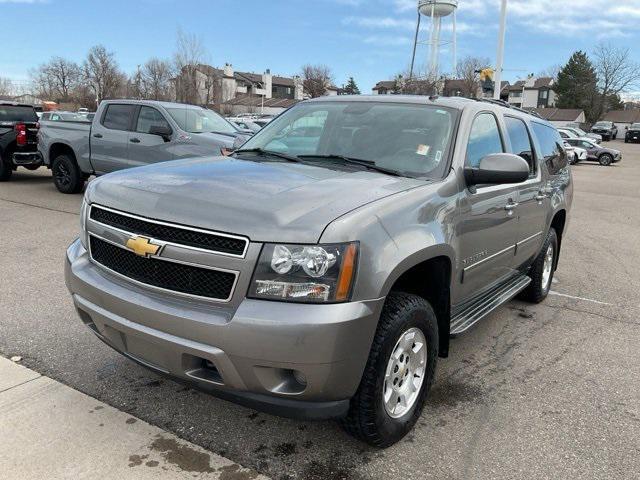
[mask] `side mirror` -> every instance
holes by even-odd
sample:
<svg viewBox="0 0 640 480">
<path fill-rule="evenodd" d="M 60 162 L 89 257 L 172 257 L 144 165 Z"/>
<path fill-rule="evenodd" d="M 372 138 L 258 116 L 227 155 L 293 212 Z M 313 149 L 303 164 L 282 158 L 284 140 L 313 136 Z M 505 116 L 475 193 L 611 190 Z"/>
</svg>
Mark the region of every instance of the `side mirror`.
<svg viewBox="0 0 640 480">
<path fill-rule="evenodd" d="M 525 182 L 528 179 L 530 170 L 527 162 L 519 156 L 508 153 L 489 154 L 481 160 L 478 167 L 465 167 L 464 172 L 465 179 L 468 186 L 473 186 L 483 184 L 505 184 Z"/>
<path fill-rule="evenodd" d="M 154 125 L 149 128 L 149 134 L 161 136 L 165 141 L 165 142 L 169 142 L 172 131 L 169 127 L 161 125 Z"/>
</svg>

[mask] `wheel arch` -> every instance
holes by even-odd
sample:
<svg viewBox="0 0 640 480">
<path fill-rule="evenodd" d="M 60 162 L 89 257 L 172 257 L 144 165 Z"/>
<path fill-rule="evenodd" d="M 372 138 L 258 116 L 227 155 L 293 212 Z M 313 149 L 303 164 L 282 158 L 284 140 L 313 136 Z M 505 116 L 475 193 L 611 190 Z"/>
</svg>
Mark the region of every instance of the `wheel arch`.
<svg viewBox="0 0 640 480">
<path fill-rule="evenodd" d="M 57 142 L 52 144 L 49 148 L 49 167 L 52 167 L 54 161 L 58 156 L 63 155 L 68 155 L 77 165 L 77 158 L 75 152 L 71 146 L 65 143 Z"/>
<path fill-rule="evenodd" d="M 565 229 L 567 218 L 567 214 L 566 210 L 562 209 L 555 213 L 551 223 L 551 228 L 553 228 L 556 232 L 558 244 L 558 250 L 555 261 L 554 270 L 557 270 L 561 249 L 563 234 Z"/>
<path fill-rule="evenodd" d="M 451 284 L 453 273 L 453 250 L 448 246 L 443 245 L 432 247 L 421 252 L 416 253 L 399 264 L 389 277 L 385 285 L 384 296 L 388 295 L 389 292 L 396 291 L 413 294 L 425 299 L 432 305 L 438 321 L 439 339 L 439 356 L 444 358 L 448 357 L 450 322 L 451 294 Z"/>
</svg>

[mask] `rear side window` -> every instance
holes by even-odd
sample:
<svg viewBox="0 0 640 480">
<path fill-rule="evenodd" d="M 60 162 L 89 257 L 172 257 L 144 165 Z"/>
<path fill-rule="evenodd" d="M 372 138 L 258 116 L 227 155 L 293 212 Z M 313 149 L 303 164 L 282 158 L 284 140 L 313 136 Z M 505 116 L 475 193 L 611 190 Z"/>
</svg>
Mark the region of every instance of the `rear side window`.
<svg viewBox="0 0 640 480">
<path fill-rule="evenodd" d="M 535 175 L 536 171 L 536 167 L 530 135 L 525 122 L 520 119 L 505 116 L 505 121 L 507 132 L 512 148 L 512 152 L 525 160 L 529 165 L 530 175 Z"/>
<path fill-rule="evenodd" d="M 19 122 L 38 122 L 38 117 L 33 107 L 25 106 L 4 105 L 0 105 L 0 124 L 4 122 L 10 123 Z"/>
<path fill-rule="evenodd" d="M 549 171 L 552 175 L 556 175 L 567 167 L 567 157 L 562 147 L 563 140 L 558 132 L 555 128 L 545 125 L 533 122 L 533 129 L 541 148 L 541 154 Z"/>
<path fill-rule="evenodd" d="M 129 105 L 111 104 L 108 105 L 102 121 L 103 126 L 110 129 L 119 130 L 129 130 L 135 108 L 135 105 Z"/>
<path fill-rule="evenodd" d="M 152 107 L 142 106 L 138 118 L 136 128 L 136 132 L 143 133 L 149 133 L 151 128 L 155 126 L 170 128 L 170 126 L 164 117 L 159 111 Z"/>
<path fill-rule="evenodd" d="M 467 147 L 467 165 L 473 167 L 478 167 L 482 158 L 490 154 L 499 153 L 503 153 L 504 149 L 496 118 L 493 114 L 487 113 L 482 113 L 476 117 L 472 126 Z"/>
</svg>

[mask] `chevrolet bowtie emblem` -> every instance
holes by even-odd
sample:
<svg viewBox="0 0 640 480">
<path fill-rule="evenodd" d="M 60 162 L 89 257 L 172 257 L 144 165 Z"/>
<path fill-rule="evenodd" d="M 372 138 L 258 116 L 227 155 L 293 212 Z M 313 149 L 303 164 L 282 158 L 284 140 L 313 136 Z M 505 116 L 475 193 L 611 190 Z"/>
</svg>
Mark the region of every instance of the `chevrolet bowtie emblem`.
<svg viewBox="0 0 640 480">
<path fill-rule="evenodd" d="M 133 237 L 128 239 L 126 243 L 126 247 L 133 251 L 137 256 L 147 257 L 157 255 L 161 249 L 161 246 L 152 244 L 150 239 L 145 237 Z"/>
</svg>

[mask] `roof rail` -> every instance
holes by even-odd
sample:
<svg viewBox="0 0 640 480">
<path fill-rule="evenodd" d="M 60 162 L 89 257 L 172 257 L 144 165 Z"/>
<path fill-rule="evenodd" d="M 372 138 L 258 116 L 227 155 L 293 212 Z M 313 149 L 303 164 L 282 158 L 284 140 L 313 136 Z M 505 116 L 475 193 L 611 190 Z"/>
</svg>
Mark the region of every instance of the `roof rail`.
<svg viewBox="0 0 640 480">
<path fill-rule="evenodd" d="M 537 113 L 538 112 L 526 110 L 512 105 L 505 101 L 500 99 L 480 98 L 481 99 L 476 99 L 477 101 L 495 104 L 501 106 L 518 111 L 522 113 L 528 114 L 541 119 L 543 118 Z"/>
</svg>

